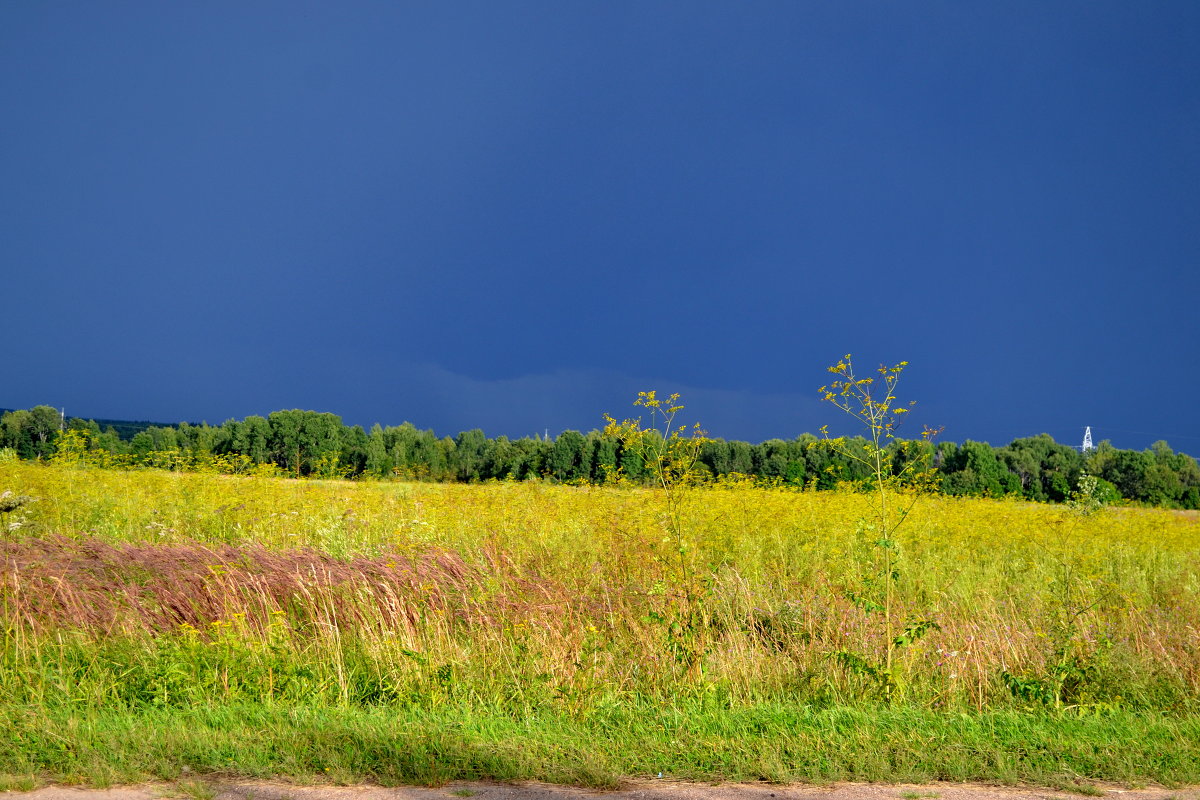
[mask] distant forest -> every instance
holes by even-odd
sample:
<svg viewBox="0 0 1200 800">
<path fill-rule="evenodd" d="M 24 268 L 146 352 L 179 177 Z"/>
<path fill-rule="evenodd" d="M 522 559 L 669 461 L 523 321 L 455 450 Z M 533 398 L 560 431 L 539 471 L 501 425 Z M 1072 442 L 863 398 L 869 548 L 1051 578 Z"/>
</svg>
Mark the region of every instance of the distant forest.
<svg viewBox="0 0 1200 800">
<path fill-rule="evenodd" d="M 0 448 L 23 459 L 79 458 L 102 464 L 285 474 L 296 477 L 363 478 L 469 482 L 496 479 L 534 479 L 599 484 L 619 478 L 648 483 L 651 476 L 637 453 L 599 432 L 564 431 L 556 438 L 488 438 L 478 429 L 440 438 L 407 422 L 399 426 L 346 426 L 336 414 L 296 410 L 284 410 L 216 425 L 182 423 L 174 425 L 69 418 L 63 433 L 59 411 L 45 405 L 8 412 L 0 416 Z M 1200 509 L 1200 467 L 1191 456 L 1175 452 L 1161 440 L 1145 451 L 1121 450 L 1104 441 L 1086 454 L 1042 434 L 995 447 L 983 442 L 909 442 L 907 449 L 897 444 L 897 465 L 923 447 L 936 469 L 941 490 L 949 495 L 1018 496 L 1037 501 L 1061 502 L 1070 499 L 1084 473 L 1097 477 L 1100 498 L 1187 509 Z M 867 477 L 860 467 L 819 437 L 805 434 L 790 440 L 772 439 L 756 444 L 712 438 L 704 442 L 699 469 L 714 478 L 737 473 L 790 486 L 826 489 Z"/>
</svg>

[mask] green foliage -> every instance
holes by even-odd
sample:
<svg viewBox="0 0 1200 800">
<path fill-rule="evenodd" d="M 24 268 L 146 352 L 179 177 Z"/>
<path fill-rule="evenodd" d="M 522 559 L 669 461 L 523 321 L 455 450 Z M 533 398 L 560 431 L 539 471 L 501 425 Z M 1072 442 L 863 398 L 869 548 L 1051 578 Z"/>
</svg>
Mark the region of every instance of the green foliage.
<svg viewBox="0 0 1200 800">
<path fill-rule="evenodd" d="M 108 420 L 67 419 L 67 431 L 79 431 L 86 437 L 87 464 L 178 469 L 230 469 L 243 474 L 252 465 L 270 465 L 294 477 L 354 477 L 465 482 L 551 478 L 562 482 L 600 484 L 615 481 L 657 485 L 655 470 L 638 451 L 599 431 L 566 431 L 553 441 L 535 437 L 489 439 L 477 429 L 442 438 L 407 423 L 392 427 L 373 426 L 369 433 L 358 426 L 344 426 L 336 415 L 294 410 L 224 422 L 220 427 L 187 423 L 171 426 Z M 1068 503 L 1084 471 L 1100 480 L 1097 490 L 1112 502 L 1129 501 L 1175 508 L 1200 509 L 1200 464 L 1159 441 L 1145 452 L 1119 451 L 1106 441 L 1086 455 L 1043 434 L 995 448 L 984 442 L 951 443 L 890 438 L 884 444 L 893 474 L 920 475 L 908 465 L 927 462 L 937 467 L 941 492 L 963 496 L 1018 496 L 1035 501 Z M 693 481 L 718 480 L 731 476 L 750 476 L 770 484 L 830 490 L 847 481 L 866 488 L 874 486 L 870 464 L 849 455 L 865 453 L 866 438 L 842 439 L 843 448 L 807 433 L 791 440 L 772 439 L 756 444 L 705 437 L 693 470 Z M 57 451 L 57 412 L 46 405 L 34 409 L 6 412 L 0 419 L 0 449 L 9 449 L 22 459 L 48 459 Z"/>
<path fill-rule="evenodd" d="M 568 430 L 559 435 L 552 445 L 547 461 L 547 467 L 550 475 L 557 480 L 563 482 L 587 482 L 591 477 L 592 453 L 588 441 L 582 433 L 572 430 Z"/>
<path fill-rule="evenodd" d="M 268 445 L 276 464 L 298 477 L 312 473 L 315 465 L 329 465 L 327 458 L 336 453 L 340 453 L 343 427 L 340 418 L 333 414 L 298 410 L 272 412 L 268 417 L 271 433 Z"/>
<path fill-rule="evenodd" d="M 32 459 L 45 459 L 53 454 L 55 442 L 60 432 L 61 418 L 59 411 L 49 406 L 40 405 L 28 410 L 15 410 L 4 414 L 0 419 L 0 444 L 15 450 L 21 458 Z"/>
<path fill-rule="evenodd" d="M 998 453 L 989 444 L 967 440 L 941 467 L 946 474 L 942 487 L 947 494 L 997 497 L 1016 492 L 1020 489 L 1021 481 L 1018 476 L 1004 467 Z"/>
<path fill-rule="evenodd" d="M 457 480 L 464 482 L 472 482 L 480 480 L 486 461 L 486 453 L 489 443 L 482 430 L 478 429 L 462 432 L 454 439 L 454 446 L 449 451 L 449 464 Z"/>
</svg>

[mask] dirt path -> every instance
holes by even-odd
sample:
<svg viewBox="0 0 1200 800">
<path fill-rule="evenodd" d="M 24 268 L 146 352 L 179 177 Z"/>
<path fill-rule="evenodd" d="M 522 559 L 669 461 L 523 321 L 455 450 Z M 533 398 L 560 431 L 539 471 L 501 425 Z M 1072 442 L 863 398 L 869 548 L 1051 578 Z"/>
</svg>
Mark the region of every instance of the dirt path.
<svg viewBox="0 0 1200 800">
<path fill-rule="evenodd" d="M 919 785 L 843 784 L 824 786 L 753 784 L 708 784 L 661 781 L 638 781 L 614 791 L 601 791 L 533 783 L 508 784 L 459 782 L 436 788 L 420 787 L 385 788 L 374 786 L 331 787 L 297 786 L 265 782 L 244 782 L 120 787 L 100 790 L 65 787 L 49 787 L 9 795 L 20 800 L 163 800 L 168 797 L 183 800 L 447 800 L 470 797 L 480 800 L 693 800 L 895 800 L 1079 800 L 1088 795 L 1116 800 L 1200 800 L 1200 787 L 1172 790 L 1160 788 L 1130 789 L 1114 785 L 1096 785 L 1088 794 L 1033 787 L 1011 787 L 948 783 Z"/>
</svg>

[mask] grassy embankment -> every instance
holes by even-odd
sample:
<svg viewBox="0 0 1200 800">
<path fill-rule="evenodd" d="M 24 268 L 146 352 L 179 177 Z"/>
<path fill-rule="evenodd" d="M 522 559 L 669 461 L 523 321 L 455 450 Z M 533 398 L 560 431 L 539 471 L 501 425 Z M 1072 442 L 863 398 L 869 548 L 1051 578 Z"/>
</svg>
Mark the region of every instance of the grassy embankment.
<svg viewBox="0 0 1200 800">
<path fill-rule="evenodd" d="M 1114 509 L 1088 516 L 1061 507 L 942 498 L 922 499 L 902 530 L 898 619 L 934 619 L 940 628 L 899 649 L 892 703 L 882 702 L 878 682 L 838 652 L 856 654 L 867 664 L 884 650 L 883 624 L 846 597 L 870 591 L 875 567 L 862 496 L 730 486 L 691 491 L 683 506 L 686 553 L 662 528 L 662 494 L 647 490 L 558 487 L 540 484 L 458 485 L 325 483 L 158 472 L 123 472 L 11 463 L 0 465 L 0 487 L 38 498 L 2 522 L 22 524 L 0 539 L 0 772 L 10 784 L 45 779 L 109 783 L 209 772 L 395 782 L 524 777 L 604 786 L 625 775 L 778 780 L 875 780 L 974 779 L 1064 784 L 1077 779 L 1200 783 L 1200 524 L 1174 512 Z"/>
</svg>

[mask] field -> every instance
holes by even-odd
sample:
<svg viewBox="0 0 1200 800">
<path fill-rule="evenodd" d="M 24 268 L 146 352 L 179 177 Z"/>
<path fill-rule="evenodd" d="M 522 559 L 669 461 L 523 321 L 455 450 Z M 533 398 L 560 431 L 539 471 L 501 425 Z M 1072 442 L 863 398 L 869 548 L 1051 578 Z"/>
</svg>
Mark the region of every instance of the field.
<svg viewBox="0 0 1200 800">
<path fill-rule="evenodd" d="M 0 783 L 17 787 L 51 779 L 104 784 L 208 773 L 334 781 L 429 782 L 474 778 L 537 779 L 608 787 L 626 776 L 753 780 L 981 780 L 1070 786 L 1089 781 L 1200 783 L 1200 525 L 1194 516 L 1135 508 L 1085 509 L 1002 501 L 920 497 L 896 538 L 893 606 L 885 613 L 874 600 L 883 581 L 867 497 L 851 492 L 800 492 L 735 481 L 679 492 L 674 506 L 661 491 L 516 482 L 475 485 L 305 481 L 153 471 L 116 471 L 13 462 L 0 465 L 0 488 L 34 499 L 4 517 L 0 551 Z"/>
</svg>

